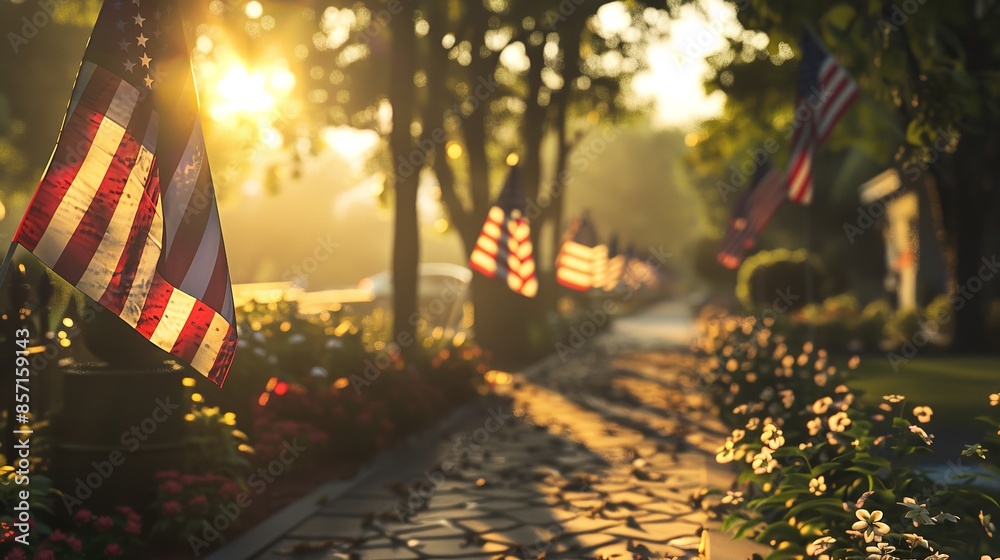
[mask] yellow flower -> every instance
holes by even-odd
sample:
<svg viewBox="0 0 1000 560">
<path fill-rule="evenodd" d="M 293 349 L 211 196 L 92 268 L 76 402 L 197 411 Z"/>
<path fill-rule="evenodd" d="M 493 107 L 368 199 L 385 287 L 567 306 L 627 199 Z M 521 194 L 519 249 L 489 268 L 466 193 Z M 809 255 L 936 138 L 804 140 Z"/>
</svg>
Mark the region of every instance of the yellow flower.
<svg viewBox="0 0 1000 560">
<path fill-rule="evenodd" d="M 812 479 L 809 484 L 809 488 L 810 492 L 820 497 L 828 488 L 825 482 L 825 476 L 820 476 Z"/>
<path fill-rule="evenodd" d="M 913 413 L 917 420 L 922 423 L 926 423 L 930 421 L 933 414 L 933 410 L 927 406 L 918 406 L 913 409 Z"/>
<path fill-rule="evenodd" d="M 901 402 L 906 399 L 904 396 L 896 394 L 892 394 L 890 395 L 886 395 L 882 397 L 882 398 L 890 403 L 897 403 Z"/>
<path fill-rule="evenodd" d="M 812 406 L 812 412 L 816 415 L 821 415 L 825 414 L 833 403 L 833 399 L 828 396 L 817 400 Z"/>
<path fill-rule="evenodd" d="M 990 406 L 996 406 L 1000 405 L 1000 393 L 994 393 L 989 396 L 990 404 Z"/>
<path fill-rule="evenodd" d="M 883 535 L 890 533 L 890 527 L 885 523 L 880 521 L 883 517 L 883 512 L 877 510 L 870 512 L 865 509 L 860 509 L 855 513 L 858 520 L 852 526 L 852 530 L 862 532 L 866 543 L 880 542 Z"/>
<path fill-rule="evenodd" d="M 737 505 L 743 502 L 743 496 L 742 492 L 736 491 L 737 492 L 728 491 L 726 496 L 722 498 L 721 502 L 725 504 Z"/>
<path fill-rule="evenodd" d="M 832 432 L 842 433 L 852 423 L 846 412 L 838 412 L 838 413 L 830 417 L 828 421 L 828 426 Z"/>
</svg>

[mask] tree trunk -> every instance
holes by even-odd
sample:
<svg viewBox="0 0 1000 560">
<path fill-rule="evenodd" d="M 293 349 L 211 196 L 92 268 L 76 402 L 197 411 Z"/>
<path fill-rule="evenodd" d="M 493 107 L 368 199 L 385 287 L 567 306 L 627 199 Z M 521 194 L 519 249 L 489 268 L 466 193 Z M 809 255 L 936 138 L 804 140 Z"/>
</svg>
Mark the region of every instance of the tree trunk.
<svg viewBox="0 0 1000 560">
<path fill-rule="evenodd" d="M 416 41 L 412 17 L 412 5 L 404 1 L 402 11 L 390 20 L 392 63 L 386 67 L 390 72 L 390 100 L 393 111 L 390 144 L 395 170 L 395 223 L 392 268 L 393 297 L 393 328 L 394 340 L 399 343 L 406 357 L 411 358 L 418 345 L 414 344 L 418 313 L 418 301 L 419 231 L 417 213 L 417 193 L 419 182 L 420 166 L 409 167 L 408 158 L 416 149 L 410 130 L 413 121 L 415 90 L 413 78 L 416 67 Z"/>
</svg>

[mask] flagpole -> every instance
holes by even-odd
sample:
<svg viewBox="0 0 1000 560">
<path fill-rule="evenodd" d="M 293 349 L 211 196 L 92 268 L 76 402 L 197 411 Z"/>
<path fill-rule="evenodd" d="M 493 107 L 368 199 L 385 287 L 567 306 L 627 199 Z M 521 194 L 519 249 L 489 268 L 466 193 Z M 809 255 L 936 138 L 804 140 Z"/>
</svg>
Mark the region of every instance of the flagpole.
<svg viewBox="0 0 1000 560">
<path fill-rule="evenodd" d="M 804 214 L 805 226 L 805 246 L 807 253 L 804 263 L 805 267 L 806 300 L 807 306 L 811 306 L 814 302 L 814 275 L 813 266 L 811 261 L 812 255 L 812 231 L 811 223 L 812 205 L 810 200 L 810 204 L 806 205 Z M 816 330 L 814 321 L 808 321 L 808 341 L 813 344 L 816 338 L 815 334 Z"/>
<path fill-rule="evenodd" d="M 12 263 L 14 253 L 17 247 L 17 242 L 12 240 L 8 251 L 5 255 L 2 264 L 0 267 L 0 286 L 6 278 L 10 267 Z"/>
</svg>

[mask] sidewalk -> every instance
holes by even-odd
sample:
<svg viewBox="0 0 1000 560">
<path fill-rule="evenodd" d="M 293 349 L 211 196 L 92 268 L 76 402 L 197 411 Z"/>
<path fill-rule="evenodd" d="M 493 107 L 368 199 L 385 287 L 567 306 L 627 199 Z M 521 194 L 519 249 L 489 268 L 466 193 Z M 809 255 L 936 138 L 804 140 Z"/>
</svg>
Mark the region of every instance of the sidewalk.
<svg viewBox="0 0 1000 560">
<path fill-rule="evenodd" d="M 705 514 L 690 496 L 710 483 L 726 487 L 733 476 L 714 464 L 714 451 L 725 438 L 720 425 L 703 411 L 702 393 L 687 373 L 695 364 L 687 348 L 692 324 L 683 305 L 668 302 L 632 318 L 621 320 L 614 329 L 560 363 L 555 359 L 529 373 L 516 374 L 491 397 L 478 401 L 452 432 L 376 472 L 299 523 L 253 557 L 275 559 L 546 558 L 748 558 L 750 545 L 728 543 L 709 550 L 719 540 Z M 224 548 L 215 557 L 229 558 Z"/>
</svg>

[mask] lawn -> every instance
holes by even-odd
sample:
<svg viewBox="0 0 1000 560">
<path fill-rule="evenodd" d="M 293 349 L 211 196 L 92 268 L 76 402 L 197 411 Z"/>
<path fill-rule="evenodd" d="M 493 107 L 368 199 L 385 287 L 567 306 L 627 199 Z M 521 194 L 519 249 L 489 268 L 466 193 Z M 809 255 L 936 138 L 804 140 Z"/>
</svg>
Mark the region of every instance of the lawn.
<svg viewBox="0 0 1000 560">
<path fill-rule="evenodd" d="M 936 448 L 946 457 L 963 445 L 971 443 L 987 430 L 987 426 L 975 419 L 989 412 L 989 395 L 1000 391 L 1000 357 L 918 356 L 894 370 L 889 361 L 880 355 L 865 356 L 854 377 L 853 386 L 864 391 L 866 403 L 875 403 L 885 394 L 903 394 L 912 405 L 926 405 L 932 407 L 934 414 L 929 431 L 938 433 Z"/>
</svg>

